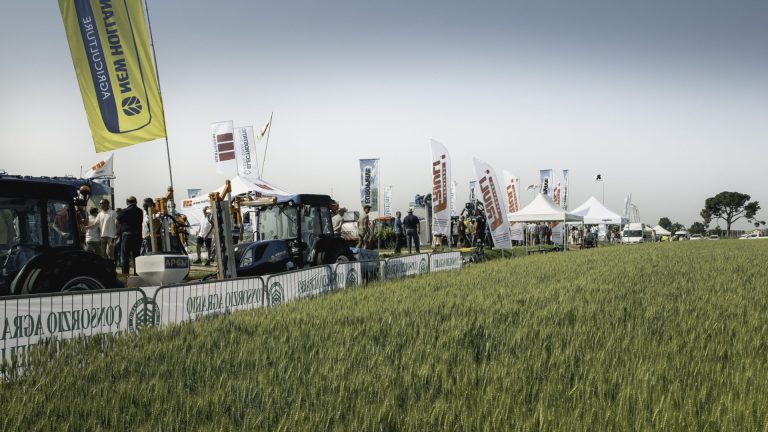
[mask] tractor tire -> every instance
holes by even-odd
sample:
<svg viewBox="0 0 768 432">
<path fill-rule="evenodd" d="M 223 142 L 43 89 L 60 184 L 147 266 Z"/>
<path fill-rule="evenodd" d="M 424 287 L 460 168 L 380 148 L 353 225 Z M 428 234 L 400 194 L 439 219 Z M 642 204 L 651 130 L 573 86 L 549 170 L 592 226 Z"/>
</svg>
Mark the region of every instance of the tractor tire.
<svg viewBox="0 0 768 432">
<path fill-rule="evenodd" d="M 70 280 L 62 286 L 61 292 L 89 291 L 98 290 L 103 290 L 107 288 L 100 282 L 96 279 L 92 277 L 86 276 L 76 276 Z"/>
</svg>

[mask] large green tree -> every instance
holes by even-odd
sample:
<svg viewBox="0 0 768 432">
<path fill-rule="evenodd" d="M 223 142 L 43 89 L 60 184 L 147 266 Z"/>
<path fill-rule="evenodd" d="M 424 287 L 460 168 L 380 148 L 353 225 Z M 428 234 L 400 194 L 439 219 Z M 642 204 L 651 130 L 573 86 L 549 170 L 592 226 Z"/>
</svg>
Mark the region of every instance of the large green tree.
<svg viewBox="0 0 768 432">
<path fill-rule="evenodd" d="M 705 225 L 701 222 L 696 221 L 690 226 L 688 230 L 690 234 L 699 234 L 703 235 L 706 233 L 706 229 Z"/>
<path fill-rule="evenodd" d="M 765 225 L 765 221 L 760 221 L 756 219 L 756 214 L 761 209 L 758 201 L 750 201 L 751 196 L 743 193 L 725 191 L 706 199 L 704 209 L 702 209 L 700 214 L 704 221 L 705 225 L 709 225 L 713 219 L 722 219 L 726 224 L 726 230 L 729 237 L 732 224 L 740 219 L 744 219 L 757 227 L 761 225 Z"/>
<path fill-rule="evenodd" d="M 671 228 L 673 224 L 669 218 L 667 217 L 663 217 L 659 219 L 658 224 L 660 226 L 666 230 L 671 232 Z"/>
</svg>

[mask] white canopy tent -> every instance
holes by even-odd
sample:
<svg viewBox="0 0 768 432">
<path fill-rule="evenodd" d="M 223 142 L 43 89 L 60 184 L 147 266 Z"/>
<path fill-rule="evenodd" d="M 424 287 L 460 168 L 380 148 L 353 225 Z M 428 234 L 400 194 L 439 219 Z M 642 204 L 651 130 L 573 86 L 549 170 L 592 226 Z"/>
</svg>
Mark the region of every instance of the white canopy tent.
<svg viewBox="0 0 768 432">
<path fill-rule="evenodd" d="M 671 232 L 665 229 L 659 225 L 658 225 L 653 228 L 653 229 L 658 239 L 662 236 L 671 236 L 672 234 Z"/>
<path fill-rule="evenodd" d="M 277 197 L 294 195 L 260 179 L 252 180 L 237 176 L 230 180 L 231 192 L 231 196 L 239 196 L 249 194 L 253 194 L 258 197 L 265 196 L 275 196 Z M 180 212 L 186 215 L 191 226 L 199 226 L 201 220 L 203 216 L 203 210 L 210 202 L 208 194 L 204 194 L 192 199 L 187 199 L 182 201 L 182 208 Z M 211 192 L 223 193 L 226 185 Z"/>
<path fill-rule="evenodd" d="M 517 212 L 507 214 L 510 222 L 563 222 L 564 225 L 570 222 L 582 223 L 584 217 L 567 212 L 553 202 L 552 198 L 545 194 L 539 193 L 532 202 Z M 563 249 L 567 250 L 567 240 L 568 236 L 567 232 L 563 229 Z"/>
<path fill-rule="evenodd" d="M 573 214 L 583 217 L 583 223 L 591 225 L 594 224 L 598 224 L 619 225 L 628 223 L 627 219 L 623 218 L 618 214 L 613 212 L 606 207 L 598 200 L 594 197 L 590 197 L 581 205 L 570 212 Z"/>
<path fill-rule="evenodd" d="M 583 217 L 574 214 L 566 211 L 556 205 L 548 195 L 539 193 L 532 202 L 518 212 L 508 214 L 509 222 L 546 222 L 550 221 L 571 222 L 583 222 Z"/>
</svg>

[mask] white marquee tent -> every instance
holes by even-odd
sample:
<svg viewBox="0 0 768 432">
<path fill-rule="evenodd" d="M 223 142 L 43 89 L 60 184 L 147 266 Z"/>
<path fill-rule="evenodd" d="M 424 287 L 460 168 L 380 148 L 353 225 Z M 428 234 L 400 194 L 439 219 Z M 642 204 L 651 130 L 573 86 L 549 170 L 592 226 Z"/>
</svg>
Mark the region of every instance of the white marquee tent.
<svg viewBox="0 0 768 432">
<path fill-rule="evenodd" d="M 572 222 L 582 222 L 583 218 L 581 216 L 575 215 L 564 210 L 553 202 L 552 198 L 545 194 L 539 193 L 532 202 L 518 212 L 512 213 L 508 213 L 508 218 L 510 222 L 561 222 L 565 223 Z M 563 249 L 567 250 L 567 233 L 563 232 L 562 236 L 563 240 Z"/>
<path fill-rule="evenodd" d="M 659 225 L 658 225 L 653 228 L 653 230 L 658 238 L 662 237 L 663 236 L 670 236 L 672 233 Z"/>
<path fill-rule="evenodd" d="M 575 209 L 570 212 L 575 215 L 582 216 L 584 224 L 601 224 L 618 225 L 628 223 L 627 219 L 623 218 L 618 214 L 613 212 L 606 207 L 598 200 L 594 197 L 590 197 L 587 201 Z"/>
<path fill-rule="evenodd" d="M 548 195 L 539 193 L 532 202 L 518 212 L 508 214 L 509 222 L 547 222 L 551 221 L 568 222 L 583 222 L 583 217 L 566 211 L 556 205 Z"/>
<path fill-rule="evenodd" d="M 254 193 L 258 196 L 289 196 L 294 194 L 285 191 L 269 183 L 259 179 L 255 180 L 251 180 L 238 176 L 230 179 L 231 191 L 231 196 L 237 196 Z M 199 225 L 204 208 L 209 205 L 209 199 L 208 194 L 203 194 L 192 199 L 186 199 L 182 201 L 182 207 L 180 212 L 186 215 L 191 226 Z M 226 186 L 223 186 L 213 191 L 223 193 Z"/>
</svg>

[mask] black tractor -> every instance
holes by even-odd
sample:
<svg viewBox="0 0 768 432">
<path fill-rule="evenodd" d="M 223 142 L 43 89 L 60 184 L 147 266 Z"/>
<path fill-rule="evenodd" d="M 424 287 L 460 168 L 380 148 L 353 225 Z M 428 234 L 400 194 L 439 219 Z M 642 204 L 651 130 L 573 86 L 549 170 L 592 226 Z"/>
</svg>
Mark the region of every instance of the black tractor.
<svg viewBox="0 0 768 432">
<path fill-rule="evenodd" d="M 354 257 L 347 243 L 340 237 L 334 236 L 332 226 L 330 207 L 334 202 L 328 195 L 301 194 L 279 198 L 263 198 L 240 205 L 256 207 L 253 241 L 238 243 L 235 248 L 235 255 L 238 276 L 255 276 L 286 271 L 291 269 L 353 261 Z"/>
<path fill-rule="evenodd" d="M 87 205 L 91 187 L 103 187 L 82 179 L 15 176 L 0 174 L 0 295 L 10 295 L 91 290 L 122 287 L 122 283 L 117 279 L 114 263 L 97 255 L 83 250 L 80 227 L 84 217 L 83 207 Z"/>
</svg>

